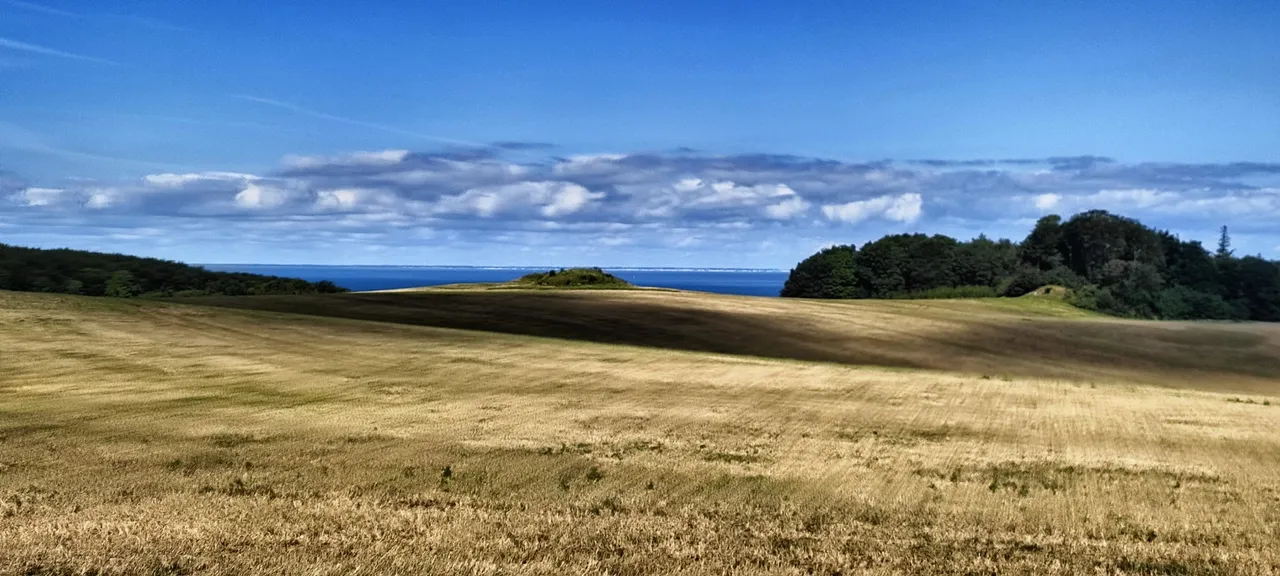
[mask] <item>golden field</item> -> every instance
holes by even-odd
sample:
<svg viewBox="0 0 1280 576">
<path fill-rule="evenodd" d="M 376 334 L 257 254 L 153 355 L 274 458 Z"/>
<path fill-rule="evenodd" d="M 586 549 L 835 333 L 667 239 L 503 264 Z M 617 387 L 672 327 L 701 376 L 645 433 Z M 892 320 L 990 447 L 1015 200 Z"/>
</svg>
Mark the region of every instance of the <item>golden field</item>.
<svg viewBox="0 0 1280 576">
<path fill-rule="evenodd" d="M 0 574 L 1280 574 L 1280 327 L 1270 325 L 1150 323 L 1090 317 L 1050 300 L 815 302 L 648 291 L 501 292 L 437 290 L 411 293 L 205 299 L 179 304 L 0 292 Z"/>
</svg>

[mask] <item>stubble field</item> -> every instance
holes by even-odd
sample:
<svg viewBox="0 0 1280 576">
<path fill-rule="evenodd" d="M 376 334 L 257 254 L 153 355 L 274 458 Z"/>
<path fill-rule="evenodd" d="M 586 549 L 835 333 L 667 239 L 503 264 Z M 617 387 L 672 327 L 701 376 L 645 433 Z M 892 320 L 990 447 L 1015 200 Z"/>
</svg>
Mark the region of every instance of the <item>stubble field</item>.
<svg viewBox="0 0 1280 576">
<path fill-rule="evenodd" d="M 13 574 L 659 574 L 1274 574 L 1280 571 L 1280 331 L 1272 326 L 1155 324 L 1084 317 L 1054 302 L 821 303 L 674 293 L 437 293 L 204 300 L 197 305 L 0 293 L 0 573 Z"/>
</svg>

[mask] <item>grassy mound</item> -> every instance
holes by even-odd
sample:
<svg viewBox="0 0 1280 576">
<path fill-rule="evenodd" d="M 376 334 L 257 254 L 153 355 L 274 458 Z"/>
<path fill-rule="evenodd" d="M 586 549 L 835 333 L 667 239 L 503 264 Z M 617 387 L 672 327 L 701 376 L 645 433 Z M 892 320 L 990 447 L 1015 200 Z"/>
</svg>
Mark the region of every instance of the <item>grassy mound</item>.
<svg viewBox="0 0 1280 576">
<path fill-rule="evenodd" d="M 623 289 L 633 287 L 630 283 L 599 268 L 569 268 L 529 274 L 517 279 L 514 284 L 524 286 L 558 288 L 592 288 Z"/>
<path fill-rule="evenodd" d="M 1046 285 L 1027 293 L 1022 296 L 1024 298 L 1050 298 L 1065 301 L 1071 301 L 1072 290 L 1066 287 L 1057 285 Z"/>
</svg>

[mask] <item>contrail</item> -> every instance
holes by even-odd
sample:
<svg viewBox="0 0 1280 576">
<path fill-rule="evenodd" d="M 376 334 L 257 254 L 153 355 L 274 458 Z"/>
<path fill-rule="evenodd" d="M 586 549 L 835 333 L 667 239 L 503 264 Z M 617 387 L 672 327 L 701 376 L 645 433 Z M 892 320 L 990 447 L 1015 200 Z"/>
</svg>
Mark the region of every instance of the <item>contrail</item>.
<svg viewBox="0 0 1280 576">
<path fill-rule="evenodd" d="M 0 0 L 0 2 L 13 6 L 31 11 L 71 18 L 80 18 L 84 16 L 80 14 L 20 0 Z"/>
<path fill-rule="evenodd" d="M 309 109 L 289 103 L 267 98 L 248 95 L 236 94 L 234 98 L 284 109 L 295 113 L 336 122 L 373 129 L 385 132 L 445 143 L 473 147 L 486 147 L 489 145 L 483 143 L 425 134 L 400 129 L 395 127 L 348 118 Z"/>
<path fill-rule="evenodd" d="M 96 13 L 90 14 L 73 12 L 21 0 L 0 0 L 0 4 L 7 5 L 34 12 L 73 19 L 100 19 L 121 21 L 144 27 L 160 30 L 175 32 L 190 32 L 191 30 L 185 27 L 149 17 L 130 14 L 106 14 Z"/>
<path fill-rule="evenodd" d="M 68 52 L 28 43 L 0 37 L 0 48 L 5 48 L 43 55 L 116 66 L 120 66 L 119 63 L 111 60 Z"/>
</svg>

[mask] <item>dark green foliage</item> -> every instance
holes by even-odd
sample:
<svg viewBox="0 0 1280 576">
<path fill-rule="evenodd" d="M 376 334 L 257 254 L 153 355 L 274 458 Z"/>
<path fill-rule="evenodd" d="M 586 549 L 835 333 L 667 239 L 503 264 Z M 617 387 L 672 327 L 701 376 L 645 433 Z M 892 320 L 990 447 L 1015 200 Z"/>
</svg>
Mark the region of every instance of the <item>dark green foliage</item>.
<svg viewBox="0 0 1280 576">
<path fill-rule="evenodd" d="M 1072 271 L 1060 265 L 1049 269 L 1042 269 L 1030 264 L 1023 264 L 1013 269 L 1007 276 L 998 280 L 996 288 L 1000 296 L 1016 297 L 1033 292 L 1043 286 L 1052 285 L 1063 286 L 1074 289 L 1081 286 L 1085 283 Z"/>
<path fill-rule="evenodd" d="M 791 272 L 783 287 L 781 295 L 788 297 L 813 298 L 859 298 L 855 260 L 857 250 L 852 244 L 826 248 L 800 262 Z"/>
<path fill-rule="evenodd" d="M 1103 311 L 1123 316 L 1143 318 L 1158 318 L 1156 310 L 1156 297 L 1164 287 L 1164 279 L 1154 265 L 1130 260 L 1112 259 L 1105 264 L 1097 285 L 1110 291 L 1116 300 L 1115 309 Z"/>
<path fill-rule="evenodd" d="M 1213 319 L 1225 319 L 1240 320 L 1247 319 L 1247 310 L 1231 306 L 1218 294 L 1200 291 L 1183 285 L 1176 285 L 1160 291 L 1155 298 L 1156 315 L 1161 318 L 1202 320 Z"/>
<path fill-rule="evenodd" d="M 857 276 L 861 297 L 881 298 L 908 291 L 902 270 L 906 255 L 900 243 L 893 236 L 887 236 L 878 241 L 866 244 L 858 254 L 856 261 Z"/>
<path fill-rule="evenodd" d="M 1205 248 L 1197 241 L 1182 242 L 1172 235 L 1161 231 L 1167 267 L 1167 275 L 1171 283 L 1185 286 L 1198 292 L 1222 295 L 1219 270 L 1219 266 Z"/>
<path fill-rule="evenodd" d="M 982 236 L 967 242 L 922 234 L 885 236 L 856 250 L 853 246 L 831 247 L 805 260 L 793 270 L 782 295 L 816 298 L 1019 297 L 1051 284 L 1073 289 L 1069 302 L 1079 307 L 1120 316 L 1144 318 L 1280 321 L 1280 263 L 1257 257 L 1235 258 L 1227 231 L 1223 226 L 1216 252 L 1211 254 L 1197 241 L 1183 241 L 1168 232 L 1151 229 L 1137 221 L 1098 210 L 1080 213 L 1066 221 L 1056 215 L 1042 217 L 1020 245 L 1006 240 L 995 242 Z"/>
<path fill-rule="evenodd" d="M 1144 226 L 1135 220 L 1113 215 L 1105 211 L 1094 210 L 1078 214 L 1062 225 L 1062 239 L 1059 249 L 1067 267 L 1090 283 L 1100 283 L 1120 272 L 1113 267 L 1109 271 L 1107 266 L 1115 260 L 1148 264 L 1164 267 L 1164 255 L 1162 242 L 1157 232 Z"/>
<path fill-rule="evenodd" d="M 543 287 L 570 288 L 627 288 L 632 287 L 628 282 L 598 268 L 572 268 L 568 269 L 551 270 L 544 273 L 534 273 L 526 275 L 517 280 L 517 284 L 522 284 Z"/>
<path fill-rule="evenodd" d="M 1041 218 L 1028 236 L 1019 247 L 1019 257 L 1020 261 L 1034 268 L 1041 270 L 1050 270 L 1064 265 L 1060 248 L 1063 235 L 1061 224 L 1061 217 L 1057 215 L 1050 215 Z"/>
<path fill-rule="evenodd" d="M 127 270 L 118 270 L 113 273 L 106 283 L 104 295 L 109 297 L 124 298 L 134 297 L 139 294 L 141 288 L 131 272 Z"/>
<path fill-rule="evenodd" d="M 1217 250 L 1215 254 L 1218 258 L 1223 259 L 1232 257 L 1235 253 L 1231 248 L 1231 243 L 1230 236 L 1228 232 L 1228 227 L 1224 225 L 1220 231 L 1220 236 Z"/>
<path fill-rule="evenodd" d="M 953 299 L 976 298 L 993 298 L 999 296 L 994 288 L 987 285 L 963 285 L 952 287 L 939 287 L 927 290 L 896 295 L 895 299 Z"/>
<path fill-rule="evenodd" d="M 971 241 L 957 244 L 954 252 L 953 269 L 957 284 L 964 286 L 982 286 L 997 287 L 1001 279 L 1005 277 L 1018 266 L 1019 258 L 1019 246 L 1006 238 L 994 242 L 982 234 Z"/>
<path fill-rule="evenodd" d="M 1249 311 L 1251 319 L 1266 321 L 1280 321 L 1280 263 L 1265 260 L 1260 257 L 1250 256 L 1239 260 L 1239 281 L 1238 290 L 1239 298 Z"/>
<path fill-rule="evenodd" d="M 33 291 L 117 297 L 155 297 L 217 295 L 337 293 L 347 291 L 329 282 L 312 283 L 302 280 L 242 273 L 213 272 L 199 267 L 158 259 L 64 249 L 36 249 L 0 244 L 0 290 Z"/>
<path fill-rule="evenodd" d="M 993 241 L 981 236 L 973 241 L 963 243 L 942 235 L 904 234 L 887 236 L 865 245 L 859 250 L 850 245 L 827 248 L 804 260 L 793 269 L 782 291 L 782 296 L 813 298 L 930 298 L 993 297 L 1000 282 L 1008 277 L 1017 263 L 1017 245 L 1007 240 Z"/>
</svg>

